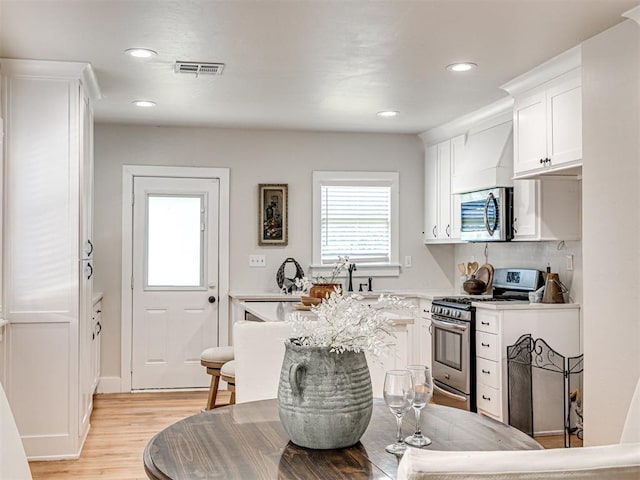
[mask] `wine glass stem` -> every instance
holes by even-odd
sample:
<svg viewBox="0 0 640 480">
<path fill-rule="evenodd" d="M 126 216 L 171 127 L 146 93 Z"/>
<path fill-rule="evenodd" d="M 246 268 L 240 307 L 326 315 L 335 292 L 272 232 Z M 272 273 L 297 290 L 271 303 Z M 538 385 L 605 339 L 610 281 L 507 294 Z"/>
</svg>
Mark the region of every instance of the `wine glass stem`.
<svg viewBox="0 0 640 480">
<path fill-rule="evenodd" d="M 416 424 L 416 428 L 415 435 L 421 435 L 421 428 L 420 423 L 421 413 L 421 409 L 414 409 L 415 413 Z"/>
<path fill-rule="evenodd" d="M 403 443 L 403 441 L 401 429 L 402 417 L 398 416 L 396 416 L 397 426 L 397 442 L 399 443 Z"/>
</svg>

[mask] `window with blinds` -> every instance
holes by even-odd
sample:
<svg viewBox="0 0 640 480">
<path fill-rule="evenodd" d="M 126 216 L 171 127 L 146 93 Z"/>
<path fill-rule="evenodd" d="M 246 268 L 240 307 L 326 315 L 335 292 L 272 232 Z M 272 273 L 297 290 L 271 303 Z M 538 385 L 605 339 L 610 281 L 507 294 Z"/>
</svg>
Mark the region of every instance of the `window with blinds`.
<svg viewBox="0 0 640 480">
<path fill-rule="evenodd" d="M 348 256 L 353 263 L 389 263 L 391 259 L 391 186 L 351 185 L 322 185 L 321 189 L 320 228 L 321 264 L 334 264 L 340 256 Z"/>
</svg>

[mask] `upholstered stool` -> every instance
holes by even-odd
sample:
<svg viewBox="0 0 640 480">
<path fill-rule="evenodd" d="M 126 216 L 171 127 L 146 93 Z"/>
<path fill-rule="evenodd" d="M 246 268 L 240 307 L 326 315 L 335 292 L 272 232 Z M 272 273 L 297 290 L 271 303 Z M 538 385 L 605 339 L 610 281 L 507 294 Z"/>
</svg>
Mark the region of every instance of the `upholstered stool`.
<svg viewBox="0 0 640 480">
<path fill-rule="evenodd" d="M 220 371 L 221 377 L 228 385 L 228 389 L 231 393 L 230 404 L 235 404 L 235 373 L 236 365 L 235 360 L 231 360 L 223 365 Z"/>
<path fill-rule="evenodd" d="M 230 346 L 225 346 L 221 347 L 214 347 L 208 348 L 201 353 L 201 365 L 205 366 L 208 374 L 212 376 L 206 409 L 208 410 L 215 408 L 215 404 L 220 378 L 221 369 L 224 364 L 234 359 L 234 349 Z"/>
</svg>

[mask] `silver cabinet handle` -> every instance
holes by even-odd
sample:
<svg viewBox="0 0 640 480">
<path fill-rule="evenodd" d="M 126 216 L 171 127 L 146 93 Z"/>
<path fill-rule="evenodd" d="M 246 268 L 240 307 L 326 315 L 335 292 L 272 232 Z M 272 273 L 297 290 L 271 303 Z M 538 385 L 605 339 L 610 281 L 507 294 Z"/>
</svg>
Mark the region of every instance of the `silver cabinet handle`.
<svg viewBox="0 0 640 480">
<path fill-rule="evenodd" d="M 481 342 L 481 346 L 486 347 L 490 347 L 490 344 L 485 343 Z"/>
<path fill-rule="evenodd" d="M 90 280 L 93 275 L 93 273 L 94 271 L 92 266 L 91 263 L 87 263 L 87 265 L 89 269 L 89 273 L 87 277 L 87 281 L 89 278 Z"/>
<path fill-rule="evenodd" d="M 437 237 L 436 229 L 437 227 L 435 224 L 432 230 L 432 233 L 434 238 Z"/>
<path fill-rule="evenodd" d="M 481 324 L 484 325 L 489 326 L 490 324 L 490 322 L 481 321 Z"/>
<path fill-rule="evenodd" d="M 450 225 L 447 225 L 447 226 L 445 230 L 447 237 L 448 237 L 452 236 L 450 234 Z"/>
<path fill-rule="evenodd" d="M 482 369 L 481 368 L 481 372 L 485 374 L 490 374 L 490 371 L 489 371 Z"/>
<path fill-rule="evenodd" d="M 87 256 L 91 256 L 92 253 L 94 249 L 94 247 L 91 241 L 89 240 L 87 240 L 88 243 L 90 248 L 89 253 L 88 251 Z"/>
</svg>

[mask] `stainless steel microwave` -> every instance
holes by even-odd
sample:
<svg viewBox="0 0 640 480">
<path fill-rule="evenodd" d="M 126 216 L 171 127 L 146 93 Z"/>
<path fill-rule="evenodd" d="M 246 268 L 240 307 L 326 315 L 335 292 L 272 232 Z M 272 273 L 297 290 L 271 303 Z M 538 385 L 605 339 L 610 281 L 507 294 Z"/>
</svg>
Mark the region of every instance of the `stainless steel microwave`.
<svg viewBox="0 0 640 480">
<path fill-rule="evenodd" d="M 461 240 L 476 242 L 495 241 L 510 241 L 513 237 L 513 187 L 500 187 L 491 189 L 461 194 Z"/>
</svg>

